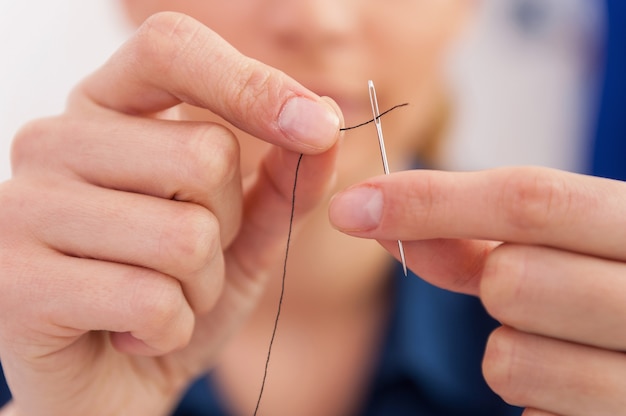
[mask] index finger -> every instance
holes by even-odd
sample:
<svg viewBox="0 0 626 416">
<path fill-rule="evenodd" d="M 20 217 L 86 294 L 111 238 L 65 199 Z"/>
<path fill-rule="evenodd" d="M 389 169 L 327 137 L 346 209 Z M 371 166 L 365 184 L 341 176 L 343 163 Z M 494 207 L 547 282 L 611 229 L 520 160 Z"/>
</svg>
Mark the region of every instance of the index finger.
<svg viewBox="0 0 626 416">
<path fill-rule="evenodd" d="M 548 246 L 618 260 L 626 260 L 626 215 L 626 183 L 543 168 L 516 167 L 464 173 L 425 171 L 409 171 L 371 179 L 339 194 L 333 201 L 330 212 L 331 218 L 337 228 L 352 235 L 383 240 L 421 240 L 437 238 L 455 238 L 489 240 Z"/>
<path fill-rule="evenodd" d="M 183 14 L 165 12 L 153 16 L 146 21 L 132 38 L 101 68 L 86 80 L 77 91 L 100 106 L 129 114 L 149 114 L 164 110 L 183 102 L 209 109 L 240 129 L 271 143 L 302 153 L 320 153 L 333 145 L 339 134 L 340 121 L 335 109 L 282 72 L 242 55 L 214 32 L 199 22 Z"/>
</svg>

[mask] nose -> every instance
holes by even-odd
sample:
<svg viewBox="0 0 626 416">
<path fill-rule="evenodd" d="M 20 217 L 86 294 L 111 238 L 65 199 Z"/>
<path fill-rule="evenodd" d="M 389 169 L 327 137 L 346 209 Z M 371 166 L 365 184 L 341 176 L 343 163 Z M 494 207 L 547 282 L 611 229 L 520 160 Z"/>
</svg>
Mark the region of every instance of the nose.
<svg viewBox="0 0 626 416">
<path fill-rule="evenodd" d="M 363 0 L 267 0 L 259 17 L 263 20 L 263 24 L 268 31 L 284 47 L 296 49 L 307 48 L 305 49 L 326 48 L 345 43 L 354 31 L 357 23 L 357 7 L 351 7 L 351 4 Z"/>
</svg>

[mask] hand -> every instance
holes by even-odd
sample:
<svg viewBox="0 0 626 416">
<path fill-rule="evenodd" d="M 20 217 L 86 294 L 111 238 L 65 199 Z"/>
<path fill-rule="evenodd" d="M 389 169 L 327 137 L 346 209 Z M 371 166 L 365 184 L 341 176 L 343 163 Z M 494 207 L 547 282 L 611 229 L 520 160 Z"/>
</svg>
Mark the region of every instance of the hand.
<svg viewBox="0 0 626 416">
<path fill-rule="evenodd" d="M 524 415 L 597 416 L 626 414 L 626 250 L 626 183 L 538 168 L 505 168 L 475 173 L 454 173 L 423 171 L 404 172 L 369 180 L 337 195 L 331 203 L 330 217 L 336 228 L 355 236 L 378 239 L 386 249 L 397 255 L 397 239 L 403 240 L 409 267 L 426 280 L 443 288 L 479 296 L 490 314 L 503 324 L 489 339 L 483 364 L 484 374 L 491 387 L 509 403 L 528 408 Z"/>
<path fill-rule="evenodd" d="M 300 153 L 305 153 L 299 176 L 298 218 L 313 208 L 330 186 L 341 119 L 338 110 L 278 71 L 241 55 L 210 30 L 188 17 L 166 12 L 149 19 L 110 61 L 73 91 L 65 115 L 31 123 L 17 135 L 13 151 L 14 178 L 0 186 L 0 355 L 14 398 L 14 410 L 21 415 L 151 415 L 168 413 L 188 382 L 210 367 L 217 351 L 254 306 L 270 270 L 283 260 L 296 162 Z M 221 125 L 178 121 L 173 110 L 182 102 L 209 109 L 242 130 L 273 144 L 250 185 L 243 190 L 237 137 Z"/>
</svg>

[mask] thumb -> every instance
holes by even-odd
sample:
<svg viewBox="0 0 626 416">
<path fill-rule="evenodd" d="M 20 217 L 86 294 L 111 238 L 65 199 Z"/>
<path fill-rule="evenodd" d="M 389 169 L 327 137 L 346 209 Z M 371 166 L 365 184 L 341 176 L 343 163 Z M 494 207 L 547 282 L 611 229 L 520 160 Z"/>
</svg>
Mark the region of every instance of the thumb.
<svg viewBox="0 0 626 416">
<path fill-rule="evenodd" d="M 146 21 L 132 38 L 102 67 L 84 81 L 71 97 L 70 107 L 84 108 L 85 101 L 113 111 L 134 115 L 150 114 L 168 109 L 183 102 L 210 110 L 241 130 L 270 143 L 302 153 L 320 153 L 331 147 L 340 121 L 333 109 L 319 97 L 282 72 L 241 54 L 213 31 L 192 18 L 178 13 L 166 12 L 154 15 Z"/>
</svg>

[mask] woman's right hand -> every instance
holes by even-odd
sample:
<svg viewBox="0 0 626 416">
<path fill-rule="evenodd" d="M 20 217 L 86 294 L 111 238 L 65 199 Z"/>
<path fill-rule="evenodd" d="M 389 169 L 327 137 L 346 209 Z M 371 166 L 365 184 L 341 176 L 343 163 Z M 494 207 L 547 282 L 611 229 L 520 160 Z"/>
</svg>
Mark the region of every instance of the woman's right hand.
<svg viewBox="0 0 626 416">
<path fill-rule="evenodd" d="M 167 13 L 154 16 L 100 69 L 78 86 L 69 99 L 67 111 L 60 116 L 31 123 L 17 135 L 13 150 L 13 179 L 0 185 L 0 358 L 14 397 L 13 410 L 20 415 L 145 415 L 167 414 L 190 380 L 210 367 L 218 349 L 254 306 L 270 269 L 283 260 L 295 168 L 299 153 L 305 153 L 299 178 L 297 213 L 309 211 L 328 189 L 333 170 L 341 116 L 335 106 L 313 94 L 282 73 L 243 56 L 199 22 L 179 14 Z M 242 188 L 237 137 L 217 124 L 183 121 L 175 117 L 176 106 L 182 102 L 209 109 L 242 130 L 274 145 L 264 158 L 250 187 Z"/>
</svg>

